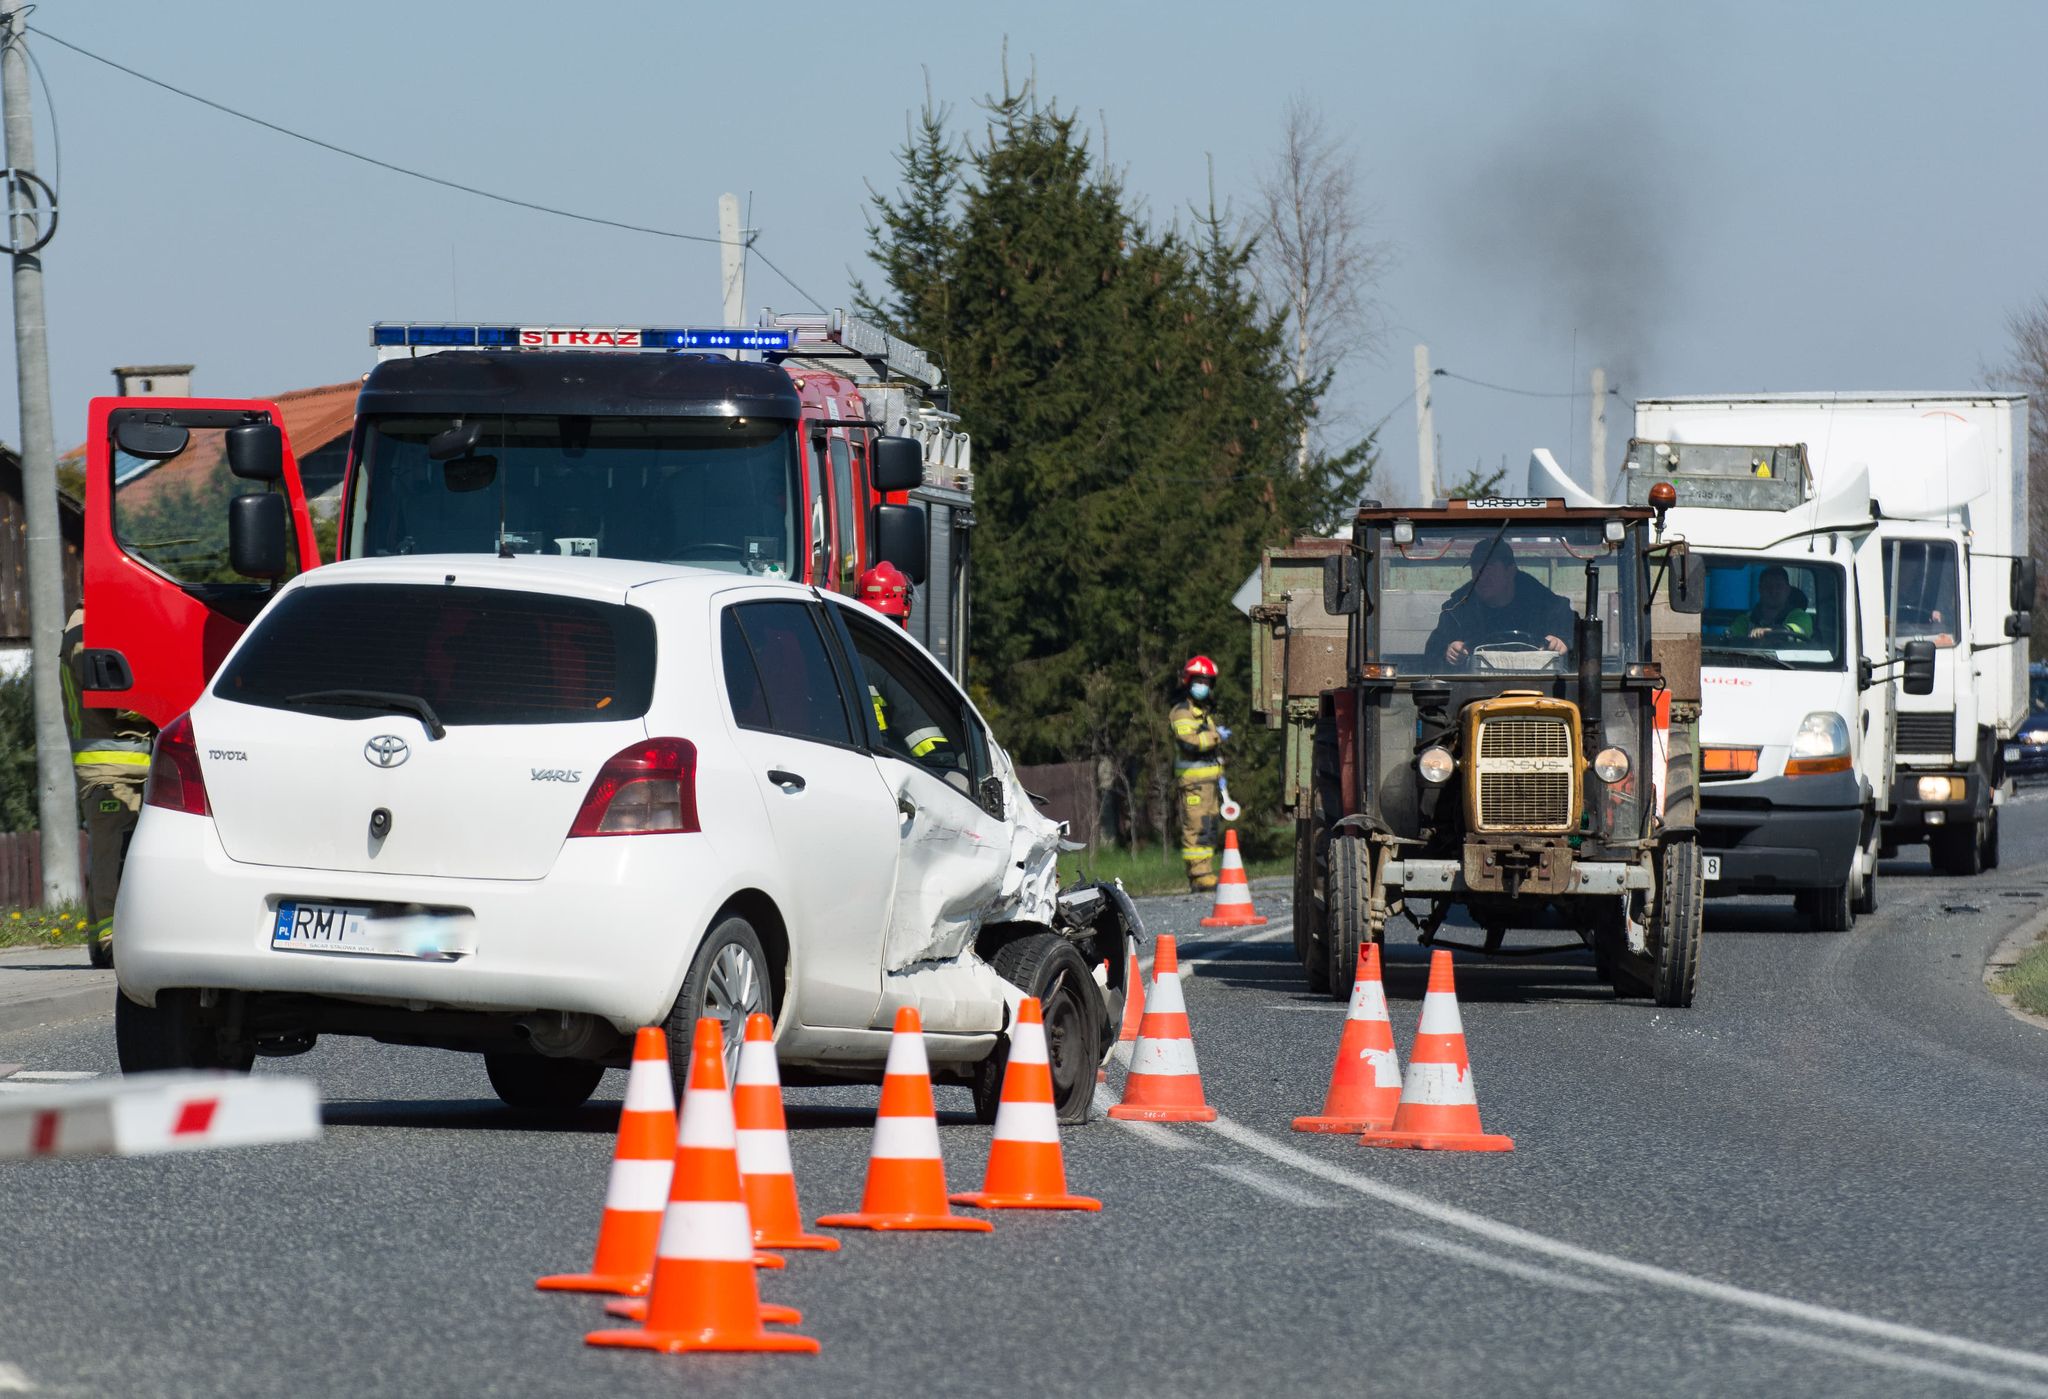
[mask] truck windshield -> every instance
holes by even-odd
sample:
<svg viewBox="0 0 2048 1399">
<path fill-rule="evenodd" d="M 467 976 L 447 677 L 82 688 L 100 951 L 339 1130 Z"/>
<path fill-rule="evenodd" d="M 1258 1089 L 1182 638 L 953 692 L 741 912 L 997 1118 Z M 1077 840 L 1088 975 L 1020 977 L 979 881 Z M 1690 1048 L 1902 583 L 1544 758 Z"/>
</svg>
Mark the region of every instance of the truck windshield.
<svg viewBox="0 0 2048 1399">
<path fill-rule="evenodd" d="M 1954 647 L 1959 620 L 1957 551 L 1954 543 L 1943 540 L 1890 539 L 1885 542 L 1884 563 L 1887 604 L 1893 637 L 1898 640 L 1928 639 L 1939 648 Z"/>
<path fill-rule="evenodd" d="M 346 552 L 350 557 L 441 552 L 588 555 L 685 564 L 772 577 L 798 576 L 798 462 L 795 424 L 773 420 L 564 416 L 384 415 L 366 421 L 357 451 Z"/>
<path fill-rule="evenodd" d="M 1622 569 L 1623 551 L 1603 540 L 1600 524 L 1509 523 L 1483 526 L 1417 527 L 1413 541 L 1402 545 L 1385 533 L 1377 550 L 1377 592 L 1370 635 L 1375 638 L 1373 659 L 1394 662 L 1402 674 L 1559 673 L 1576 665 L 1576 624 L 1586 604 L 1589 565 L 1595 570 L 1597 604 L 1606 623 L 1603 669 L 1618 669 L 1633 639 L 1634 568 Z"/>
<path fill-rule="evenodd" d="M 1846 664 L 1843 568 L 1800 558 L 1782 559 L 1706 553 L 1707 575 L 1706 605 L 1701 620 L 1703 659 L 1707 665 L 1759 669 L 1842 670 Z"/>
</svg>

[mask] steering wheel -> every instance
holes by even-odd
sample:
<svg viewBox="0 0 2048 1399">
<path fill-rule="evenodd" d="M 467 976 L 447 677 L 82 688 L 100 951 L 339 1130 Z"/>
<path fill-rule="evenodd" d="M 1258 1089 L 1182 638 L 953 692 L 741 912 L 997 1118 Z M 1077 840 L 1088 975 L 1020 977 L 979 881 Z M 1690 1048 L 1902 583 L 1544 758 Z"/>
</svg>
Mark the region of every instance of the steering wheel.
<svg viewBox="0 0 2048 1399">
<path fill-rule="evenodd" d="M 1522 629 L 1510 629 L 1487 641 L 1471 645 L 1463 662 L 1465 670 L 1476 670 L 1478 657 L 1484 652 L 1514 654 L 1548 652 L 1549 648 L 1543 637 Z"/>
</svg>

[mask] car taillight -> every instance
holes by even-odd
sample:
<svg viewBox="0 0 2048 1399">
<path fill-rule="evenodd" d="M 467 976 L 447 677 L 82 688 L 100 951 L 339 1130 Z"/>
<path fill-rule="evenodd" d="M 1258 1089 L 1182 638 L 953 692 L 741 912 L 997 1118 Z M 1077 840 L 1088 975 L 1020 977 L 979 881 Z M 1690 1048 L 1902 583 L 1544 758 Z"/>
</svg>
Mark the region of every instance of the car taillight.
<svg viewBox="0 0 2048 1399">
<path fill-rule="evenodd" d="M 144 804 L 197 815 L 211 815 L 210 806 L 199 761 L 189 713 L 175 719 L 159 733 L 145 787 Z"/>
<path fill-rule="evenodd" d="M 691 742 L 677 738 L 653 738 L 629 746 L 605 762 L 592 781 L 568 835 L 572 837 L 697 832 L 699 827 L 695 789 L 696 749 Z"/>
</svg>

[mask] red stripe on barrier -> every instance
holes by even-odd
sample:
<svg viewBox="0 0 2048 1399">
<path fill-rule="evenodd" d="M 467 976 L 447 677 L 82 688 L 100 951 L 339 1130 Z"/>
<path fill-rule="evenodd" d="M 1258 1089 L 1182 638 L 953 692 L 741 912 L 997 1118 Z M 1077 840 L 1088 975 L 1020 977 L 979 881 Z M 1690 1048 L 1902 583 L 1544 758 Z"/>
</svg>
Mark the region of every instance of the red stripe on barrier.
<svg viewBox="0 0 2048 1399">
<path fill-rule="evenodd" d="M 181 1106 L 178 1116 L 170 1130 L 170 1135 L 175 1136 L 202 1134 L 208 1130 L 219 1105 L 217 1097 L 187 1102 Z"/>
<path fill-rule="evenodd" d="M 29 1151 L 31 1155 L 48 1155 L 55 1151 L 61 1114 L 54 1110 L 43 1110 L 38 1112 L 35 1119 Z"/>
</svg>

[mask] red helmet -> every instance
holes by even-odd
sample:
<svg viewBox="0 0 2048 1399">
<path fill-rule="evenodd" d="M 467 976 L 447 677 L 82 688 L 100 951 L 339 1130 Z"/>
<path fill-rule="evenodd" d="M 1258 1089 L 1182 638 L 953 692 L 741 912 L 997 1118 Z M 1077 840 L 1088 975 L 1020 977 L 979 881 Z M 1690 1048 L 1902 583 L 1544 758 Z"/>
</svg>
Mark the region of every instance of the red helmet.
<svg viewBox="0 0 2048 1399">
<path fill-rule="evenodd" d="M 909 579 L 890 562 L 881 561 L 859 576 L 856 593 L 859 600 L 885 616 L 907 623 L 910 612 Z"/>
<path fill-rule="evenodd" d="M 1198 679 L 1213 681 L 1218 677 L 1219 671 L 1214 661 L 1205 655 L 1196 655 L 1187 661 L 1183 667 L 1182 676 L 1183 683 Z"/>
</svg>

